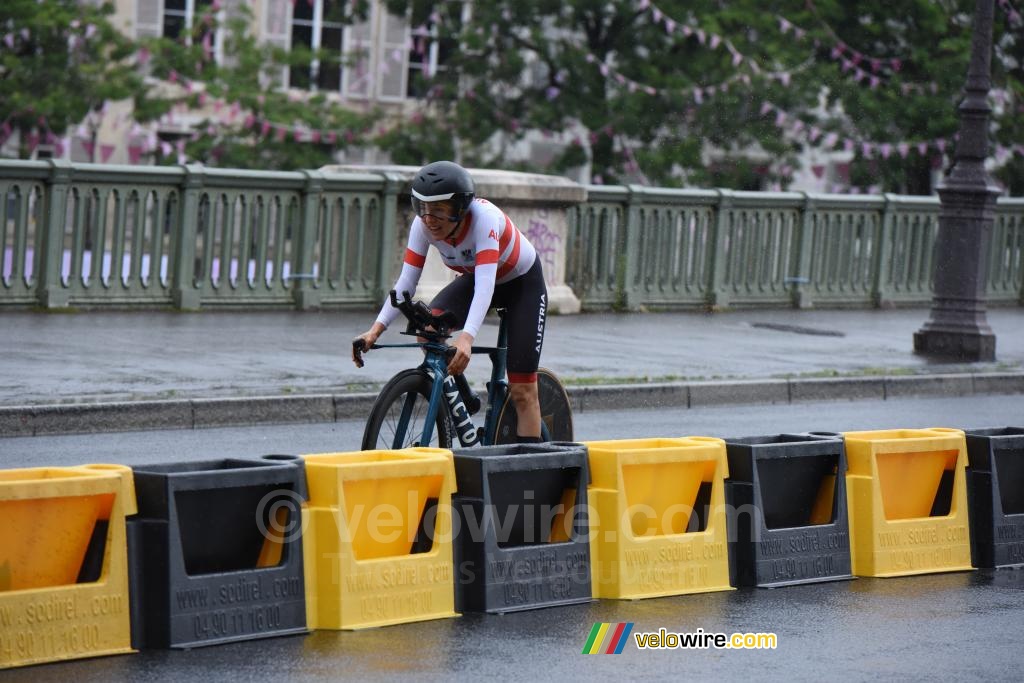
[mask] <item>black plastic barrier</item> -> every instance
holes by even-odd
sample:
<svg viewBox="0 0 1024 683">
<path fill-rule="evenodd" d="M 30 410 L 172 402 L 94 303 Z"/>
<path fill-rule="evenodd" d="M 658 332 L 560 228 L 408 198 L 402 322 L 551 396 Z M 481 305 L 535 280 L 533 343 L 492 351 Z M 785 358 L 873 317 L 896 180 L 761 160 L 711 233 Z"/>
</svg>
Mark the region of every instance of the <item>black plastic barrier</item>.
<svg viewBox="0 0 1024 683">
<path fill-rule="evenodd" d="M 456 607 L 458 611 L 508 612 L 592 601 L 590 546 L 588 536 L 587 493 L 589 474 L 586 446 L 575 443 L 497 446 L 454 451 L 458 495 L 453 495 Z"/>
<path fill-rule="evenodd" d="M 852 578 L 845 476 L 846 460 L 842 437 L 836 434 L 781 434 L 726 440 L 730 478 L 725 482 L 726 500 L 729 510 L 733 585 L 772 587 Z"/>
<path fill-rule="evenodd" d="M 968 452 L 967 488 L 970 512 L 972 565 L 989 568 L 1024 564 L 1024 428 L 1007 427 L 1005 428 L 969 430 L 965 432 Z"/>
<path fill-rule="evenodd" d="M 133 468 L 139 514 L 128 523 L 128 549 L 130 561 L 133 648 L 186 648 L 306 632 L 305 590 L 301 530 L 301 502 L 307 498 L 303 460 L 290 456 L 266 456 L 260 460 L 230 459 L 142 466 Z"/>
</svg>

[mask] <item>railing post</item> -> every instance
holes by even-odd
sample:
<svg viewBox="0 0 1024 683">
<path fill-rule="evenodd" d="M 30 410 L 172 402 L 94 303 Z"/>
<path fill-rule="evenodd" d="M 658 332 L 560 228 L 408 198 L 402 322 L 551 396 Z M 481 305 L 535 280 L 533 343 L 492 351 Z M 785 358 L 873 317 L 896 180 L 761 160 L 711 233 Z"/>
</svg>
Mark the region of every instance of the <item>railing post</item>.
<svg viewBox="0 0 1024 683">
<path fill-rule="evenodd" d="M 294 271 L 291 275 L 293 296 L 296 308 L 300 310 L 309 310 L 318 309 L 320 305 L 320 291 L 314 271 L 317 265 L 314 261 L 314 252 L 319 233 L 318 229 L 321 219 L 321 207 L 324 184 L 323 174 L 318 171 L 304 171 L 305 181 L 301 206 L 301 214 L 295 261 L 293 262 Z"/>
<path fill-rule="evenodd" d="M 882 212 L 878 225 L 877 244 L 875 261 L 873 265 L 874 273 L 872 289 L 872 300 L 875 308 L 891 308 L 893 304 L 891 294 L 892 257 L 895 239 L 896 219 L 898 208 L 898 196 L 885 192 Z"/>
<path fill-rule="evenodd" d="M 716 189 L 719 199 L 716 208 L 716 213 L 712 228 L 711 242 L 708 254 L 710 261 L 707 268 L 708 276 L 706 303 L 707 307 L 712 310 L 719 310 L 727 308 L 730 302 L 730 297 L 727 289 L 726 274 L 728 256 L 726 248 L 726 242 L 734 195 L 732 191 L 723 189 Z"/>
<path fill-rule="evenodd" d="M 205 171 L 201 165 L 191 164 L 184 166 L 181 195 L 181 210 L 174 248 L 174 259 L 172 275 L 172 297 L 174 307 L 183 310 L 197 310 L 200 306 L 200 287 L 195 281 L 195 267 L 197 224 L 199 217 L 200 199 L 204 185 Z"/>
<path fill-rule="evenodd" d="M 795 253 L 793 259 L 794 269 L 789 278 L 792 304 L 795 308 L 804 309 L 814 307 L 808 287 L 810 283 L 812 260 L 812 246 L 814 234 L 814 215 L 817 208 L 817 202 L 811 194 L 804 192 L 804 202 L 802 208 L 801 219 L 796 227 L 797 233 L 794 240 Z"/>
<path fill-rule="evenodd" d="M 620 256 L 617 262 L 618 306 L 623 310 L 639 310 L 642 304 L 638 289 L 637 283 L 642 255 L 643 230 L 641 210 L 639 204 L 643 204 L 643 188 L 631 184 L 627 189 L 623 211 L 623 224 L 617 241 L 616 248 Z"/>
<path fill-rule="evenodd" d="M 378 242 L 376 277 L 376 301 L 382 304 L 395 275 L 391 270 L 395 261 L 394 255 L 395 243 L 397 233 L 398 199 L 405 185 L 405 181 L 402 175 L 390 172 L 382 172 L 384 180 L 381 195 L 381 212 L 380 238 Z"/>
<path fill-rule="evenodd" d="M 38 262 L 39 266 L 36 277 L 38 304 L 45 309 L 65 308 L 69 303 L 69 292 L 62 281 L 63 243 L 67 205 L 67 197 L 71 187 L 72 165 L 66 160 L 50 159 L 51 168 L 46 190 L 44 219 L 40 234 L 41 242 L 37 247 L 40 251 Z"/>
</svg>

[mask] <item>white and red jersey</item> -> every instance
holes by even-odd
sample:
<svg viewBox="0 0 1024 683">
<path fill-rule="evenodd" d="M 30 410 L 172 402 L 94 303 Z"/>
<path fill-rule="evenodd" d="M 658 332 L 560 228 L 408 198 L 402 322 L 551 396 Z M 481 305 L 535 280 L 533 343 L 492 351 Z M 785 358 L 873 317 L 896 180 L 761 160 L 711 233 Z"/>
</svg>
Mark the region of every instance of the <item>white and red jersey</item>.
<svg viewBox="0 0 1024 683">
<path fill-rule="evenodd" d="M 454 271 L 474 276 L 474 294 L 464 330 L 475 337 L 489 308 L 495 285 L 506 283 L 527 272 L 535 262 L 536 252 L 529 240 L 518 230 L 509 217 L 496 206 L 486 200 L 477 198 L 470 204 L 466 217 L 455 234 L 448 240 L 432 240 L 420 217 L 416 217 L 411 226 L 402 270 L 394 288 L 400 294 L 405 291 L 414 295 L 430 245 L 437 249 L 445 265 Z M 376 320 L 387 327 L 400 313 L 387 300 Z"/>
</svg>

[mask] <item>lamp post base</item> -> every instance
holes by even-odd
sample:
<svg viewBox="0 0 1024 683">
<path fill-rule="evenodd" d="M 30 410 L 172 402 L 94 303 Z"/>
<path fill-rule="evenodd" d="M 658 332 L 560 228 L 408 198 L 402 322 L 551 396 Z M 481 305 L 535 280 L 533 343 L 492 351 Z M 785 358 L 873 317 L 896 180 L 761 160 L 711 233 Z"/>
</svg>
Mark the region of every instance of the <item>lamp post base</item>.
<svg viewBox="0 0 1024 683">
<path fill-rule="evenodd" d="M 995 360 L 996 337 L 992 332 L 939 329 L 929 329 L 927 325 L 921 330 L 914 333 L 914 353 L 940 360 L 948 360 L 966 362 L 989 362 Z"/>
</svg>

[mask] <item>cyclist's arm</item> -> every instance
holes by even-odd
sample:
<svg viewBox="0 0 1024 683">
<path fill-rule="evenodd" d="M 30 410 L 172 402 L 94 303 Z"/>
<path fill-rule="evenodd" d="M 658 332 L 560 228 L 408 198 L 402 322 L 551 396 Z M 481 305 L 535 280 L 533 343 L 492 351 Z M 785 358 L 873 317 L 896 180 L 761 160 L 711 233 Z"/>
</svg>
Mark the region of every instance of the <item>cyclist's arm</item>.
<svg viewBox="0 0 1024 683">
<path fill-rule="evenodd" d="M 474 271 L 474 294 L 463 330 L 475 339 L 491 304 L 495 286 L 499 255 L 499 224 L 495 221 L 487 221 L 486 224 L 476 226 L 476 255 Z"/>
<path fill-rule="evenodd" d="M 401 299 L 403 292 L 409 292 L 410 297 L 414 296 L 421 275 L 429 245 L 418 217 L 410 228 L 409 240 L 403 261 L 403 265 L 398 279 L 393 288 Z M 386 297 L 385 301 L 377 317 L 375 324 L 380 324 L 383 328 L 387 328 L 401 312 L 390 303 L 390 297 Z"/>
</svg>

